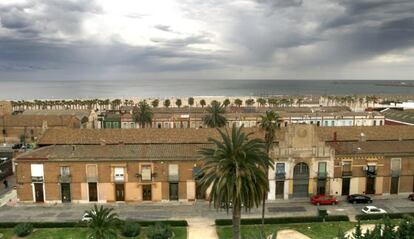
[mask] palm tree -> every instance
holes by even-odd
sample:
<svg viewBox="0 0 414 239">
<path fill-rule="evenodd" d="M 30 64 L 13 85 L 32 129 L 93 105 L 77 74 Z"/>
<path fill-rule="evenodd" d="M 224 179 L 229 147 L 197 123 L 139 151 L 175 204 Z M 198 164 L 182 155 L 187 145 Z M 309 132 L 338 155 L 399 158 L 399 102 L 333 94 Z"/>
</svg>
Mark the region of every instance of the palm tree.
<svg viewBox="0 0 414 239">
<path fill-rule="evenodd" d="M 114 208 L 104 208 L 103 206 L 97 207 L 97 205 L 94 205 L 94 208 L 85 212 L 86 214 L 85 216 L 91 219 L 87 223 L 90 233 L 87 238 L 94 239 L 113 239 L 117 238 L 117 233 L 116 226 L 118 223 L 118 215 L 113 212 Z"/>
<path fill-rule="evenodd" d="M 158 99 L 154 99 L 151 103 L 152 107 L 157 108 L 159 105 L 159 100 Z"/>
<path fill-rule="evenodd" d="M 206 101 L 203 99 L 200 100 L 200 105 L 201 105 L 203 109 L 206 104 Z"/>
<path fill-rule="evenodd" d="M 134 115 L 135 121 L 139 124 L 141 128 L 145 128 L 145 125 L 151 124 L 152 122 L 153 114 L 151 108 L 148 103 L 144 100 L 139 102 L 135 112 L 134 111 Z"/>
<path fill-rule="evenodd" d="M 234 104 L 238 106 L 239 107 L 241 107 L 242 103 L 243 103 L 241 99 L 235 99 L 234 102 Z"/>
<path fill-rule="evenodd" d="M 167 100 L 164 100 L 163 105 L 167 108 L 169 108 L 170 104 L 171 106 L 171 101 L 169 99 L 165 99 Z"/>
<path fill-rule="evenodd" d="M 223 105 L 226 107 L 228 107 L 231 103 L 229 99 L 227 98 L 223 101 Z"/>
<path fill-rule="evenodd" d="M 178 108 L 180 108 L 182 104 L 182 100 L 181 99 L 177 99 L 175 103 L 176 104 Z"/>
<path fill-rule="evenodd" d="M 225 111 L 224 105 L 221 105 L 221 103 L 216 101 L 212 101 L 210 106 L 207 107 L 207 112 L 208 114 L 203 117 L 203 122 L 209 127 L 214 128 L 218 127 L 222 127 L 226 125 L 227 119 L 222 115 L 226 112 Z"/>
<path fill-rule="evenodd" d="M 255 103 L 254 99 L 247 99 L 245 102 L 245 103 L 247 106 L 251 106 Z"/>
<path fill-rule="evenodd" d="M 296 105 L 297 103 L 298 107 L 301 107 L 302 103 L 303 105 L 304 99 L 303 98 L 299 98 L 296 100 Z"/>
<path fill-rule="evenodd" d="M 266 100 L 263 98 L 259 98 L 257 99 L 257 103 L 258 103 L 260 107 L 262 107 L 266 105 Z"/>
<path fill-rule="evenodd" d="M 261 120 L 260 121 L 259 126 L 261 130 L 265 131 L 265 148 L 268 155 L 273 144 L 275 138 L 275 134 L 279 117 L 277 113 L 271 110 L 270 111 L 266 111 L 266 113 L 265 114 L 261 116 Z M 262 232 L 264 232 L 264 224 L 265 204 L 266 196 L 267 192 L 264 192 L 262 206 Z M 266 176 L 268 172 L 268 168 L 266 171 Z"/>
<path fill-rule="evenodd" d="M 213 206 L 218 209 L 223 205 L 229 210 L 229 204 L 232 204 L 233 239 L 240 239 L 240 231 L 241 209 L 242 205 L 247 210 L 259 206 L 265 192 L 268 192 L 268 179 L 265 172 L 268 167 L 273 167 L 272 163 L 265 150 L 265 143 L 260 138 L 250 139 L 251 134 L 243 133 L 243 127 L 238 128 L 233 125 L 231 132 L 218 130 L 222 140 L 209 138 L 208 140 L 213 144 L 213 147 L 200 149 L 200 153 L 203 157 L 204 164 L 202 168 L 203 175 L 200 181 L 203 191 L 211 186 L 211 190 L 209 199 Z"/>
<path fill-rule="evenodd" d="M 188 100 L 188 104 L 189 106 L 193 106 L 194 104 L 194 98 L 193 97 L 189 97 Z"/>
</svg>

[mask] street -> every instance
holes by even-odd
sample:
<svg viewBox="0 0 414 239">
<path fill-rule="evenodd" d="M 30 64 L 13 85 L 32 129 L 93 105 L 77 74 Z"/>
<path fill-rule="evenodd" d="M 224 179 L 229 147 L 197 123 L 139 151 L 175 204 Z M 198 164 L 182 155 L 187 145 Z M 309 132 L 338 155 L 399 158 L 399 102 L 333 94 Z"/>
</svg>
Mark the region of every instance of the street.
<svg viewBox="0 0 414 239">
<path fill-rule="evenodd" d="M 227 218 L 231 218 L 231 209 L 228 214 L 224 209 L 218 210 L 209 207 L 208 201 L 198 201 L 196 202 L 184 202 L 146 203 L 135 204 L 123 203 L 109 203 L 104 205 L 108 207 L 113 207 L 122 219 L 149 220 L 177 220 L 193 218 L 204 218 L 208 219 Z M 18 204 L 14 206 L 6 205 L 0 208 L 0 222 L 23 221 L 54 221 L 58 222 L 67 221 L 75 221 L 80 220 L 85 210 L 90 209 L 94 204 Z M 317 207 L 304 200 L 292 200 L 286 201 L 267 202 L 266 206 L 266 217 L 281 217 L 310 216 L 317 215 Z M 414 212 L 414 203 L 405 198 L 396 198 L 394 199 L 374 199 L 373 205 L 382 208 L 391 213 L 406 212 Z M 330 215 L 347 215 L 354 219 L 355 215 L 360 214 L 365 204 L 352 204 L 342 201 L 338 205 L 332 206 L 319 206 L 327 210 Z M 243 218 L 259 218 L 261 215 L 261 208 L 255 208 L 248 212 L 243 210 L 242 215 Z"/>
</svg>

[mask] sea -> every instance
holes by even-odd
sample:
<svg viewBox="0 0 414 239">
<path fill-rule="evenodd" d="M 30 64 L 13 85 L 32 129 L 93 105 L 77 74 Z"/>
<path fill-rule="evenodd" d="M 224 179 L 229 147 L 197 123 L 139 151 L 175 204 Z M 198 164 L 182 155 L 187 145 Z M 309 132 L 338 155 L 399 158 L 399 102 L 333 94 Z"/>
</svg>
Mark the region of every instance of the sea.
<svg viewBox="0 0 414 239">
<path fill-rule="evenodd" d="M 379 80 L 259 80 L 255 79 L 249 80 L 192 80 L 187 79 L 183 80 L 68 80 L 16 80 L 10 81 L 4 80 L 0 80 L 0 99 L 5 100 L 61 99 L 89 99 L 98 98 L 103 99 L 107 98 L 111 99 L 118 98 L 124 99 L 133 98 L 156 98 L 202 96 L 263 96 L 286 95 L 406 95 L 414 94 L 414 81 Z"/>
</svg>

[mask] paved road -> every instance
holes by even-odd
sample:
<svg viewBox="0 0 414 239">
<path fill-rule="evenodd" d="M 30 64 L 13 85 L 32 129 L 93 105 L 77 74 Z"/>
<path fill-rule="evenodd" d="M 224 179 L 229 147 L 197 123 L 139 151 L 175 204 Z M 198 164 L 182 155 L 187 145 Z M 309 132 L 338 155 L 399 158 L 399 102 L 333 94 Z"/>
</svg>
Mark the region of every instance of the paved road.
<svg viewBox="0 0 414 239">
<path fill-rule="evenodd" d="M 225 210 L 217 210 L 209 207 L 208 202 L 202 201 L 198 201 L 193 203 L 156 203 L 134 204 L 117 203 L 104 205 L 114 208 L 121 218 L 125 219 L 148 220 L 178 219 L 201 218 L 211 219 L 222 218 L 231 218 L 231 213 L 227 214 Z M 47 205 L 41 204 L 19 205 L 11 206 L 6 205 L 0 208 L 0 222 L 21 221 L 78 221 L 82 216 L 84 211 L 91 208 L 93 204 L 65 204 Z M 282 201 L 280 202 L 270 202 L 266 204 L 266 217 L 308 216 L 316 215 L 317 211 L 317 207 L 306 201 Z M 375 199 L 373 205 L 383 208 L 389 212 L 414 212 L 414 203 L 404 198 L 398 199 Z M 327 208 L 330 214 L 337 215 L 349 215 L 353 216 L 360 213 L 360 211 L 364 205 L 353 205 L 342 201 L 339 205 L 333 206 L 321 206 L 321 208 Z M 260 217 L 262 211 L 260 209 L 253 209 L 249 212 L 243 211 L 242 217 Z"/>
</svg>

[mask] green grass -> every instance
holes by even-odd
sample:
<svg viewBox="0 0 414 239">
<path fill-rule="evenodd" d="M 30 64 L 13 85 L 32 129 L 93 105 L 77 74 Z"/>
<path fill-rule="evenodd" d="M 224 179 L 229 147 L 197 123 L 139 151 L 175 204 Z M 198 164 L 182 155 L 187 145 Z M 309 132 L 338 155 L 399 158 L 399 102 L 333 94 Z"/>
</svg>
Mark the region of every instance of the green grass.
<svg viewBox="0 0 414 239">
<path fill-rule="evenodd" d="M 41 229 L 35 229 L 32 234 L 24 238 L 31 239 L 86 239 L 88 234 L 87 228 L 45 228 Z M 187 227 L 172 227 L 175 235 L 174 239 L 187 239 Z M 9 239 L 13 238 L 14 234 L 13 229 L 0 229 L 0 233 L 3 233 L 4 235 L 2 239 Z M 147 228 L 143 227 L 140 235 L 134 239 L 145 239 L 145 236 Z M 127 237 L 118 236 L 121 239 L 126 239 Z"/>
<path fill-rule="evenodd" d="M 316 222 L 314 223 L 306 223 L 284 224 L 271 224 L 265 225 L 265 231 L 266 235 L 276 232 L 280 230 L 288 229 L 292 229 L 297 231 L 313 239 L 327 239 L 336 237 L 339 229 L 341 229 L 344 233 L 349 230 L 355 227 L 356 222 L 326 222 L 324 223 Z M 259 234 L 261 229 L 261 225 L 241 225 L 241 234 L 243 239 L 252 239 L 256 238 Z M 232 226 L 217 226 L 217 232 L 220 239 L 232 238 Z M 383 220 L 369 220 L 365 221 L 361 221 L 361 224 L 372 224 L 381 223 Z M 401 220 L 397 219 L 395 220 L 391 220 L 393 224 L 398 224 Z"/>
</svg>

